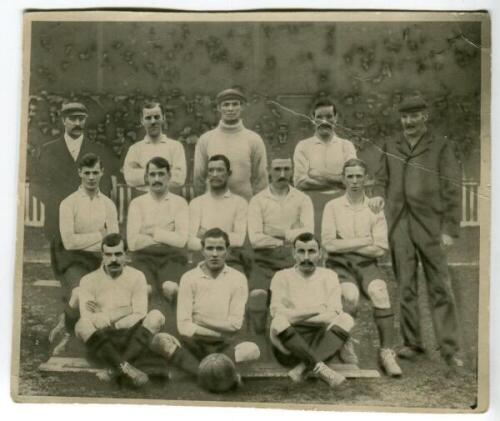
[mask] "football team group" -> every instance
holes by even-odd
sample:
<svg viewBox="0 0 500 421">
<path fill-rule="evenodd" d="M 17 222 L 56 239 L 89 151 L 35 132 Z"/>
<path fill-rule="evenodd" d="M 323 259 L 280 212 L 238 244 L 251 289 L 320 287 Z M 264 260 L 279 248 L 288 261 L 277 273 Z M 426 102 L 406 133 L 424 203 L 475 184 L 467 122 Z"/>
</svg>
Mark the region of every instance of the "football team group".
<svg viewBox="0 0 500 421">
<path fill-rule="evenodd" d="M 295 383 L 314 375 L 332 387 L 339 387 L 346 379 L 328 363 L 335 357 L 348 364 L 359 364 L 350 334 L 355 323 L 360 292 L 370 301 L 379 338 L 379 363 L 385 374 L 394 378 L 403 375 L 397 358 L 416 360 L 424 353 L 418 308 L 417 271 L 419 261 L 424 270 L 436 337 L 443 360 L 454 370 L 464 366 L 459 356 L 457 314 L 449 279 L 446 254 L 460 231 L 461 171 L 453 146 L 430 131 L 426 101 L 420 97 L 406 97 L 399 106 L 402 134 L 384 143 L 373 187 L 366 193 L 367 165 L 357 155 L 353 144 L 335 133 L 339 113 L 334 103 L 323 98 L 314 104 L 310 118 L 316 128 L 312 137 L 299 141 L 292 156 L 276 156 L 268 161 L 265 144 L 260 136 L 243 125 L 241 115 L 246 105 L 246 97 L 239 89 L 226 89 L 215 97 L 221 118 L 217 127 L 203 134 L 196 143 L 193 180 L 195 196 L 189 203 L 180 193 L 188 174 L 183 144 L 164 135 L 164 116 L 160 103 L 145 102 L 140 117 L 147 135 L 129 148 L 122 171 L 134 197 L 128 206 L 125 233 L 121 235 L 115 203 L 108 197 L 113 183 L 106 170 L 109 151 L 84 137 L 88 109 L 80 102 L 64 102 L 61 109 L 64 136 L 44 145 L 39 156 L 37 178 L 30 181 L 35 194 L 45 205 L 45 233 L 49 241 L 52 270 L 62 286 L 65 309 L 49 336 L 54 355 L 61 355 L 72 334 L 84 343 L 90 358 L 107 369 L 99 373 L 100 380 L 115 380 L 139 387 L 175 366 L 210 391 L 222 392 L 242 384 L 237 366 L 251 364 L 267 351 L 278 364 L 289 367 L 288 376 Z M 385 275 L 377 261 L 390 250 L 398 288 L 397 303 L 391 303 Z M 393 305 L 399 305 L 402 346 L 396 337 Z M 257 334 L 265 338 L 266 350 L 254 340 Z"/>
</svg>

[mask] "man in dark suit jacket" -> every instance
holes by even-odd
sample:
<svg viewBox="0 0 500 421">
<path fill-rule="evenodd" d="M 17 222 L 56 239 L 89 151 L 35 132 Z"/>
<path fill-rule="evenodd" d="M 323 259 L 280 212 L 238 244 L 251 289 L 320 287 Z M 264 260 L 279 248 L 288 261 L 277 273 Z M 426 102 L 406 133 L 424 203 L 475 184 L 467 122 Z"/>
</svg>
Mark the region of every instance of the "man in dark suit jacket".
<svg viewBox="0 0 500 421">
<path fill-rule="evenodd" d="M 444 139 L 434 136 L 427 128 L 428 113 L 425 101 L 418 96 L 403 101 L 399 109 L 404 136 L 385 144 L 374 193 L 385 198 L 385 211 L 388 224 L 393 266 L 399 283 L 401 304 L 401 328 L 404 344 L 398 355 L 402 358 L 411 359 L 424 352 L 419 324 L 417 268 L 419 258 L 426 277 L 436 337 L 441 354 L 448 365 L 455 368 L 463 366 L 463 362 L 456 356 L 459 350 L 456 309 L 448 271 L 446 250 L 451 247 L 459 233 L 461 209 L 461 168 L 454 147 Z"/>
<path fill-rule="evenodd" d="M 77 163 L 80 157 L 88 153 L 93 153 L 100 157 L 105 172 L 100 184 L 100 191 L 109 196 L 111 189 L 111 181 L 110 174 L 106 174 L 106 169 L 111 168 L 110 164 L 111 158 L 110 153 L 103 146 L 93 143 L 84 136 L 84 128 L 88 114 L 88 110 L 84 104 L 76 102 L 65 102 L 62 106 L 61 113 L 65 132 L 62 138 L 51 141 L 42 146 L 39 158 L 37 176 L 34 180 L 30 180 L 35 196 L 45 204 L 45 234 L 50 244 L 50 252 L 52 268 L 57 279 L 63 280 L 61 275 L 61 261 L 64 255 L 64 248 L 62 244 L 59 228 L 59 208 L 62 200 L 78 189 L 81 182 L 78 171 Z M 70 297 L 63 297 L 65 302 Z"/>
</svg>

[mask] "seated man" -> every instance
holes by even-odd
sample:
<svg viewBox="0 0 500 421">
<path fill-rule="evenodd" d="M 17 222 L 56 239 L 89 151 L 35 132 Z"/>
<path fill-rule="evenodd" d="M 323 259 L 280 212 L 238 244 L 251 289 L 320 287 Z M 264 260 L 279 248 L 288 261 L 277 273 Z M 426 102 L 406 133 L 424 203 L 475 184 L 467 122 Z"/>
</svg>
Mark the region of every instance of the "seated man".
<svg viewBox="0 0 500 421">
<path fill-rule="evenodd" d="M 293 172 L 291 159 L 272 159 L 270 173 L 270 185 L 251 199 L 248 211 L 248 232 L 251 245 L 254 250 L 254 258 L 249 285 L 250 295 L 248 306 L 249 314 L 249 320 L 257 333 L 263 333 L 266 327 L 267 309 L 269 302 L 268 292 L 272 277 L 279 270 L 292 267 L 294 263 L 291 250 L 291 244 L 297 235 L 304 232 L 314 232 L 313 204 L 308 196 L 290 185 Z"/>
<path fill-rule="evenodd" d="M 185 273 L 181 279 L 177 304 L 177 326 L 183 342 L 190 351 L 200 360 L 211 353 L 224 353 L 236 362 L 251 361 L 259 358 L 260 352 L 256 344 L 249 342 L 236 343 L 235 336 L 242 327 L 246 303 L 248 296 L 247 280 L 243 274 L 225 264 L 229 243 L 229 236 L 219 228 L 208 229 L 204 235 L 202 241 L 204 260 L 195 268 Z"/>
<path fill-rule="evenodd" d="M 147 285 L 143 273 L 126 265 L 126 250 L 121 234 L 110 234 L 103 239 L 102 244 L 103 263 L 102 267 L 82 278 L 79 289 L 80 318 L 75 327 L 75 333 L 85 344 L 91 356 L 109 367 L 108 373 L 100 378 L 105 381 L 117 375 L 125 377 L 136 386 L 141 386 L 148 382 L 148 375 L 137 367 L 142 365 L 151 367 L 151 362 L 160 368 L 165 364 L 166 360 L 193 375 L 197 374 L 198 362 L 188 351 L 182 348 L 176 338 L 166 333 L 160 333 L 166 319 L 159 310 L 148 311 L 148 302 Z"/>
<path fill-rule="evenodd" d="M 249 262 L 242 248 L 244 244 L 246 236 L 248 204 L 244 198 L 231 192 L 228 187 L 228 181 L 231 175 L 230 163 L 227 157 L 223 155 L 214 155 L 208 159 L 208 179 L 209 191 L 193 199 L 189 205 L 189 231 L 188 248 L 195 253 L 193 260 L 197 263 L 203 259 L 200 252 L 202 248 L 201 239 L 207 230 L 216 227 L 221 229 L 228 233 L 231 245 L 226 261 L 228 265 L 249 275 Z"/>
<path fill-rule="evenodd" d="M 154 157 L 146 164 L 146 176 L 149 187 L 149 192 L 132 200 L 129 207 L 127 225 L 127 235 L 129 247 L 133 252 L 131 265 L 144 273 L 149 284 L 158 292 L 166 297 L 169 301 L 174 302 L 177 294 L 179 280 L 187 263 L 187 258 L 183 249 L 186 244 L 188 236 L 188 206 L 185 199 L 168 191 L 170 176 L 170 165 L 164 158 Z"/>
<path fill-rule="evenodd" d="M 321 257 L 320 246 L 312 233 L 302 233 L 295 239 L 293 255 L 296 263 L 294 267 L 282 270 L 276 273 L 271 282 L 271 301 L 270 310 L 272 319 L 270 329 L 270 335 L 274 354 L 279 362 L 286 366 L 295 366 L 289 373 L 289 377 L 295 382 L 301 382 L 311 370 L 331 387 L 337 386 L 345 380 L 344 376 L 328 367 L 325 362 L 335 356 L 348 338 L 354 322 L 351 316 L 342 310 L 340 285 L 336 273 L 328 269 L 318 267 Z"/>
<path fill-rule="evenodd" d="M 382 257 L 388 248 L 387 225 L 383 212 L 374 214 L 369 207 L 364 191 L 364 185 L 366 174 L 366 165 L 361 159 L 350 159 L 343 166 L 343 177 L 346 188 L 346 194 L 327 203 L 323 212 L 322 231 L 323 246 L 328 253 L 326 266 L 338 274 L 341 284 L 345 309 L 354 317 L 359 299 L 359 287 L 371 301 L 375 323 L 379 332 L 380 344 L 379 360 L 382 367 L 389 376 L 400 376 L 402 372 L 396 360 L 393 349 L 394 316 L 384 275 L 377 266 L 377 258 Z M 358 363 L 351 341 L 348 342 L 340 355 L 344 362 Z"/>
<path fill-rule="evenodd" d="M 58 355 L 63 351 L 76 322 L 79 318 L 78 305 L 78 287 L 81 277 L 95 270 L 100 266 L 101 258 L 99 251 L 101 242 L 105 235 L 118 232 L 118 220 L 116 206 L 112 201 L 100 191 L 99 187 L 103 172 L 103 168 L 100 158 L 92 153 L 86 153 L 78 162 L 78 174 L 81 180 L 80 187 L 61 202 L 59 213 L 59 226 L 63 247 L 59 252 L 57 261 L 62 278 L 63 300 L 66 305 L 64 312 L 59 318 L 58 323 L 49 336 L 49 343 L 55 343 L 59 333 L 64 333 L 61 340 L 53 350 L 53 355 Z"/>
</svg>

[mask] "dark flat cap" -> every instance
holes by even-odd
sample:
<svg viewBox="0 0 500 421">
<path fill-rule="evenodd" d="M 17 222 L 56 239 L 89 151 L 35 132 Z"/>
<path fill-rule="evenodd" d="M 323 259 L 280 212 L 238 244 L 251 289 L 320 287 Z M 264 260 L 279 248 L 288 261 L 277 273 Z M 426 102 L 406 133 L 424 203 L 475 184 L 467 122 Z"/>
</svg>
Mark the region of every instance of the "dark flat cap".
<svg viewBox="0 0 500 421">
<path fill-rule="evenodd" d="M 230 99 L 238 99 L 243 102 L 246 102 L 246 98 L 245 96 L 240 90 L 231 88 L 232 89 L 228 89 L 224 90 L 217 94 L 216 99 L 217 103 L 219 103 L 222 101 Z"/>
<path fill-rule="evenodd" d="M 87 107 L 83 104 L 78 102 L 66 102 L 62 104 L 61 113 L 64 115 L 88 115 L 88 111 Z"/>
<path fill-rule="evenodd" d="M 412 96 L 414 97 L 410 97 L 403 99 L 398 108 L 399 112 L 408 112 L 419 111 L 427 108 L 427 105 L 425 101 L 422 97 L 418 96 Z"/>
</svg>

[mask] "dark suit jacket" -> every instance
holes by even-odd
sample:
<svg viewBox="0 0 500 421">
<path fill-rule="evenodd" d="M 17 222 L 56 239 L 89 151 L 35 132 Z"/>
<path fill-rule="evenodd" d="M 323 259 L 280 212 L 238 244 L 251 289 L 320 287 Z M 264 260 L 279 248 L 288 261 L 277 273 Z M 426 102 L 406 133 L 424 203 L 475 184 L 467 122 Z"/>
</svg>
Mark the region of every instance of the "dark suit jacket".
<svg viewBox="0 0 500 421">
<path fill-rule="evenodd" d="M 110 174 L 106 172 L 106 168 L 111 168 L 110 162 L 111 158 L 110 152 L 103 146 L 93 143 L 84 137 L 76 163 L 70 154 L 63 137 L 46 143 L 41 149 L 38 164 L 39 168 L 36 172 L 36 177 L 30 181 L 30 186 L 33 190 L 34 195 L 45 204 L 45 234 L 49 240 L 59 237 L 59 206 L 62 200 L 78 189 L 81 183 L 78 173 L 77 161 L 86 153 L 94 153 L 101 158 L 104 168 L 104 174 L 100 183 L 100 188 L 103 193 L 109 196 L 111 189 L 111 181 Z"/>
<path fill-rule="evenodd" d="M 435 137 L 428 131 L 412 150 L 403 136 L 384 145 L 384 153 L 381 157 L 381 164 L 377 172 L 374 196 L 379 195 L 385 197 L 386 203 L 385 211 L 390 234 L 405 207 L 418 222 L 420 227 L 433 237 L 440 236 L 442 232 L 454 237 L 458 237 L 461 217 L 462 172 L 459 158 L 453 145 L 444 139 Z"/>
</svg>

